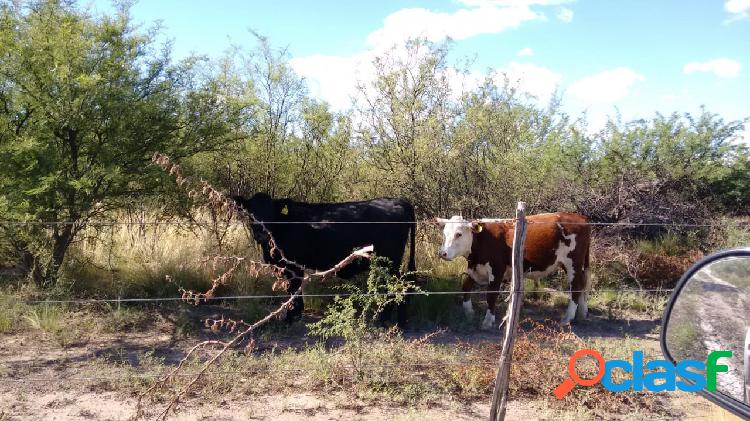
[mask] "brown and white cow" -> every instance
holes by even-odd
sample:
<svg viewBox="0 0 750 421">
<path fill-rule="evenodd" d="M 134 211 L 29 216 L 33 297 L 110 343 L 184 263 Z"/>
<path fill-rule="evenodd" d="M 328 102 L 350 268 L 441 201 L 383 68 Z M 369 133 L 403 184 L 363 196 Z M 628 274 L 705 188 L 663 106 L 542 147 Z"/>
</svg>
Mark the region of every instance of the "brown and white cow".
<svg viewBox="0 0 750 421">
<path fill-rule="evenodd" d="M 562 324 L 569 324 L 573 318 L 584 319 L 587 315 L 588 310 L 586 301 L 589 287 L 589 251 L 591 231 L 586 218 L 578 214 L 561 212 L 527 216 L 528 225 L 524 247 L 524 267 L 525 277 L 539 279 L 556 271 L 561 267 L 565 270 L 568 279 L 570 298 L 567 310 L 562 318 Z M 452 260 L 460 256 L 465 257 L 468 263 L 467 273 L 462 288 L 464 295 L 463 307 L 468 315 L 474 314 L 469 293 L 476 284 L 486 287 L 488 308 L 481 327 L 487 329 L 495 323 L 495 305 L 499 289 L 501 281 L 509 281 L 511 274 L 512 244 L 515 226 L 514 220 L 486 219 L 468 221 L 458 215 L 448 219 L 437 219 L 443 228 L 444 242 L 439 251 L 439 257 L 446 260 Z"/>
</svg>

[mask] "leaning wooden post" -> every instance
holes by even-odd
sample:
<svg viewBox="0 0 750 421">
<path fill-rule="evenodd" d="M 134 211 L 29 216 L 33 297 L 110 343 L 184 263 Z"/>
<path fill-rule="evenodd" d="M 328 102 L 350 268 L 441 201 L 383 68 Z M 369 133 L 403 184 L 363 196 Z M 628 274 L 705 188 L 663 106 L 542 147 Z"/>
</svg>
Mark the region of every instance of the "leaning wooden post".
<svg viewBox="0 0 750 421">
<path fill-rule="evenodd" d="M 505 335 L 502 347 L 494 389 L 489 420 L 493 421 L 504 420 L 508 395 L 508 389 L 513 347 L 523 301 L 523 246 L 526 234 L 525 202 L 518 202 L 512 253 L 512 273 L 510 294 L 510 299 L 505 318 Z"/>
</svg>

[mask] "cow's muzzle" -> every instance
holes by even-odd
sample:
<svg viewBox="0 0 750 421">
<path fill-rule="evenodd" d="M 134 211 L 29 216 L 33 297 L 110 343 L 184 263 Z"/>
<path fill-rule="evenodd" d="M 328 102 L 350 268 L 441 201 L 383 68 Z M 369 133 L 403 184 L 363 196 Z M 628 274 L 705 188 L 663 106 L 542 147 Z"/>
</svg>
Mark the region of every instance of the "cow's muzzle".
<svg viewBox="0 0 750 421">
<path fill-rule="evenodd" d="M 443 250 L 440 250 L 438 253 L 439 258 L 443 259 L 444 260 L 451 260 L 449 259 L 448 259 L 448 255 L 447 251 Z"/>
</svg>

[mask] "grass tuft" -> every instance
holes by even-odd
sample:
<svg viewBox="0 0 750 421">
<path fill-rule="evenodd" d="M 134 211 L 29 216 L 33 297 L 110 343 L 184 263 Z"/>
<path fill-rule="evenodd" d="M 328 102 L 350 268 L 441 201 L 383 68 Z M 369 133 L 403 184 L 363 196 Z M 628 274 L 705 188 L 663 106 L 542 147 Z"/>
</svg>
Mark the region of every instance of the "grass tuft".
<svg viewBox="0 0 750 421">
<path fill-rule="evenodd" d="M 15 297 L 11 295 L 0 295 L 0 333 L 5 333 L 13 331 L 17 329 L 25 311 L 25 306 Z"/>
</svg>

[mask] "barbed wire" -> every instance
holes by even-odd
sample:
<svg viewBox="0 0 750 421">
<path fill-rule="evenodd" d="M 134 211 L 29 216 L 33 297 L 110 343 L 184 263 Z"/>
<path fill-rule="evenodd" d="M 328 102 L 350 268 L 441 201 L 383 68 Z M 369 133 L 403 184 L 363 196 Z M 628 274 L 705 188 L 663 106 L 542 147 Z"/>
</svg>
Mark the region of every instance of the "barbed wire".
<svg viewBox="0 0 750 421">
<path fill-rule="evenodd" d="M 495 293 L 502 294 L 510 294 L 511 290 L 494 290 L 450 291 L 410 291 L 397 293 L 321 293 L 301 294 L 297 297 L 307 298 L 360 297 L 369 297 L 403 295 L 408 296 L 422 296 L 459 295 L 470 294 L 468 295 Z M 39 300 L 18 300 L 24 304 L 30 305 L 49 304 L 85 304 L 108 303 L 130 303 L 153 302 L 185 301 L 184 297 L 134 297 L 129 298 L 83 299 Z M 566 294 L 583 292 L 594 293 L 612 292 L 621 293 L 671 293 L 674 289 L 656 288 L 645 288 L 635 289 L 624 288 L 618 289 L 574 290 L 540 289 L 524 289 L 524 293 L 553 293 Z M 211 301 L 228 300 L 265 299 L 283 298 L 289 296 L 281 294 L 276 295 L 269 294 L 265 295 L 237 295 L 210 297 L 201 298 L 201 300 Z"/>
<path fill-rule="evenodd" d="M 91 221 L 86 222 L 74 221 L 37 221 L 1 220 L 0 225 L 19 226 L 31 225 L 50 226 L 80 225 L 99 226 L 147 226 L 170 225 L 187 225 L 191 222 L 179 221 Z M 750 221 L 734 221 L 726 223 L 684 223 L 662 222 L 570 222 L 548 221 L 532 221 L 527 218 L 527 224 L 537 224 L 542 225 L 551 224 L 602 226 L 650 226 L 706 228 L 715 227 L 724 227 L 728 225 L 750 225 Z M 402 224 L 439 225 L 433 220 L 401 221 L 336 221 L 318 220 L 316 221 L 250 221 L 246 222 L 236 221 L 229 222 L 230 224 L 243 225 L 300 225 L 323 224 L 347 224 L 352 225 L 365 224 L 369 225 L 376 224 Z M 473 221 L 487 223 L 513 222 L 515 219 L 494 219 L 478 218 L 474 219 L 441 221 L 440 224 L 464 223 Z"/>
</svg>

